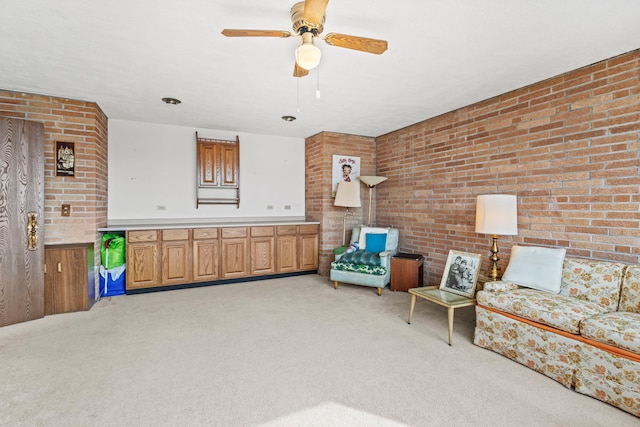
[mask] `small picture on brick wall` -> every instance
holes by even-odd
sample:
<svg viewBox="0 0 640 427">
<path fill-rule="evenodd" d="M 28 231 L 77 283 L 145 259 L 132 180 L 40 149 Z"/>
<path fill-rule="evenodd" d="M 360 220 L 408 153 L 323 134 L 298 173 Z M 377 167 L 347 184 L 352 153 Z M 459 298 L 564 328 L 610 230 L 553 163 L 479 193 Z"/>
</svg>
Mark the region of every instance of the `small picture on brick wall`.
<svg viewBox="0 0 640 427">
<path fill-rule="evenodd" d="M 74 143 L 68 142 L 64 142 L 56 141 L 56 176 L 74 176 L 75 172 L 75 160 Z"/>
<path fill-rule="evenodd" d="M 332 197 L 335 197 L 338 183 L 342 181 L 352 182 L 357 182 L 356 178 L 360 175 L 360 157 L 345 155 L 333 155 L 332 170 Z"/>
</svg>

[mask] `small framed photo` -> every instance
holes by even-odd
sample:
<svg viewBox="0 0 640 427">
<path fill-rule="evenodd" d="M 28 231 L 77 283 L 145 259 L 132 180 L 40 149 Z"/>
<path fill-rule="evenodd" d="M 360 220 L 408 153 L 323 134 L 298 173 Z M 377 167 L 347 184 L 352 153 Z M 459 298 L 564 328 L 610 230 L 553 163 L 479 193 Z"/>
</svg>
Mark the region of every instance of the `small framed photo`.
<svg viewBox="0 0 640 427">
<path fill-rule="evenodd" d="M 470 253 L 450 250 L 445 267 L 444 272 L 439 289 L 464 296 L 469 298 L 473 298 L 478 277 L 478 274 L 481 262 L 481 255 Z"/>
<path fill-rule="evenodd" d="M 75 158 L 74 143 L 70 142 L 66 142 L 56 141 L 56 176 L 69 176 L 73 177 L 75 174 Z"/>
</svg>

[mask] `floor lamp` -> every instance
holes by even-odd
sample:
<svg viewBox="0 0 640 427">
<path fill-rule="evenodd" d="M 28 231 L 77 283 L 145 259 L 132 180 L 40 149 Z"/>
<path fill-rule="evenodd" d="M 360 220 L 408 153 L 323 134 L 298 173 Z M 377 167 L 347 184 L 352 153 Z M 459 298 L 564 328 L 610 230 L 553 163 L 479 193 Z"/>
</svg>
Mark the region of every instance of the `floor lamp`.
<svg viewBox="0 0 640 427">
<path fill-rule="evenodd" d="M 517 235 L 517 199 L 515 195 L 497 194 L 490 194 L 477 196 L 476 213 L 476 222 L 475 229 L 476 233 L 492 235 L 491 257 L 490 258 L 491 264 L 487 272 L 487 276 L 493 281 L 498 280 L 499 265 L 498 248 L 497 241 L 499 235 Z"/>
<path fill-rule="evenodd" d="M 334 202 L 334 206 L 345 207 L 345 210 L 343 220 L 343 235 L 342 244 L 346 247 L 346 221 L 350 206 L 351 207 L 361 207 L 360 194 L 360 188 L 358 183 L 342 181 L 338 183 Z"/>
<path fill-rule="evenodd" d="M 359 180 L 366 185 L 369 189 L 369 199 L 368 222 L 368 226 L 371 226 L 372 198 L 372 191 L 375 186 L 388 179 L 386 177 L 376 176 L 358 176 Z"/>
</svg>

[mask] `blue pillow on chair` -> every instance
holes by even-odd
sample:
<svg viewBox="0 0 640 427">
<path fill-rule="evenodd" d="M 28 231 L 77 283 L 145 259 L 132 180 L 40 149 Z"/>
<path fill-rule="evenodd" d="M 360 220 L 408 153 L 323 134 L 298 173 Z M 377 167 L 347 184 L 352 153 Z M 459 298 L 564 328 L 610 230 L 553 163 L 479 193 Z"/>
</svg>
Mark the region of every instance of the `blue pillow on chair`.
<svg viewBox="0 0 640 427">
<path fill-rule="evenodd" d="M 366 243 L 365 252 L 375 253 L 384 251 L 386 248 L 386 244 L 387 234 L 366 234 Z"/>
</svg>

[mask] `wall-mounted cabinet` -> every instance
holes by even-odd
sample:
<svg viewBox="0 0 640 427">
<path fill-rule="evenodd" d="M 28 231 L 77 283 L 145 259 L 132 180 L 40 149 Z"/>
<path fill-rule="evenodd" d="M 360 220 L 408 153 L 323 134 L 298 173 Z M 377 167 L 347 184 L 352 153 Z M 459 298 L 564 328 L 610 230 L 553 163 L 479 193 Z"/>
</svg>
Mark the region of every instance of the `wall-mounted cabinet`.
<svg viewBox="0 0 640 427">
<path fill-rule="evenodd" d="M 196 209 L 201 204 L 236 204 L 239 208 L 240 198 L 239 168 L 240 164 L 239 151 L 239 137 L 235 141 L 200 138 L 196 132 L 197 156 L 196 160 L 197 168 Z"/>
<path fill-rule="evenodd" d="M 127 290 L 132 290 L 162 286 L 181 285 L 196 282 L 211 281 L 251 277 L 282 273 L 293 273 L 318 269 L 318 234 L 319 228 L 317 224 L 258 226 L 245 226 L 214 228 L 195 228 L 152 230 L 132 230 L 127 232 Z"/>
</svg>

